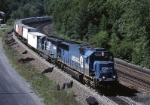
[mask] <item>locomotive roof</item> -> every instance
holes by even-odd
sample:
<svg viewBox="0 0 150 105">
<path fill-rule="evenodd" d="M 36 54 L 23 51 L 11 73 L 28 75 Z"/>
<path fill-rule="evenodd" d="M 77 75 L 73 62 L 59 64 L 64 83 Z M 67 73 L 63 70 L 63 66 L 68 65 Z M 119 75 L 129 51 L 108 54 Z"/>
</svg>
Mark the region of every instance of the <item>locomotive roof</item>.
<svg viewBox="0 0 150 105">
<path fill-rule="evenodd" d="M 63 44 L 70 46 L 72 46 L 84 49 L 85 50 L 99 51 L 109 51 L 107 49 L 103 48 L 96 48 L 92 46 L 89 46 L 83 45 L 80 43 L 74 41 L 70 41 L 54 36 L 48 36 L 47 39 L 50 40 L 57 42 L 59 41 Z"/>
<path fill-rule="evenodd" d="M 62 42 L 64 44 L 69 46 L 71 44 L 75 45 L 76 44 L 80 44 L 76 42 L 63 39 L 56 36 L 47 36 L 48 41 L 49 40 L 58 41 L 58 40 Z"/>
<path fill-rule="evenodd" d="M 57 42 L 59 41 L 60 43 L 62 40 L 63 39 L 53 36 L 46 36 L 47 40 Z"/>
</svg>

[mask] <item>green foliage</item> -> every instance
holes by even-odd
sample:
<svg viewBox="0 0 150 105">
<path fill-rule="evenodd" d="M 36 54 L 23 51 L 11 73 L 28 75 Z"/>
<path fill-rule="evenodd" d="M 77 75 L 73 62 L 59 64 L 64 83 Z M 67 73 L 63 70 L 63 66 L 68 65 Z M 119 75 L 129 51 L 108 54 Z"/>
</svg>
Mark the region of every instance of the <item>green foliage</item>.
<svg viewBox="0 0 150 105">
<path fill-rule="evenodd" d="M 131 59 L 132 55 L 131 57 L 133 50 L 133 43 L 129 41 L 125 40 L 119 41 L 121 42 L 117 41 L 119 42 L 116 41 L 116 42 L 112 40 L 111 39 L 110 44 L 111 46 L 110 51 L 112 51 L 115 56 L 116 57 L 126 60 L 131 61 L 132 57 Z"/>
<path fill-rule="evenodd" d="M 0 9 L 6 12 L 7 16 L 11 15 L 11 19 L 8 24 L 10 24 L 13 20 L 13 19 L 29 17 L 34 16 L 41 16 L 47 14 L 52 15 L 56 33 L 61 35 L 58 35 L 67 39 L 71 39 L 86 43 L 92 41 L 93 41 L 94 45 L 98 47 L 104 47 L 108 49 L 113 52 L 114 56 L 124 59 L 136 64 L 147 67 L 150 67 L 149 59 L 150 49 L 149 44 L 150 46 L 150 13 L 149 15 L 150 7 L 149 9 L 150 1 L 148 0 L 119 0 L 121 1 L 115 0 L 103 0 L 99 1 L 93 0 L 95 1 L 87 0 L 72 0 L 74 1 L 66 0 L 32 0 L 34 1 L 28 0 L 17 0 L 17 2 L 13 0 L 0 0 Z"/>
<path fill-rule="evenodd" d="M 92 37 L 92 41 L 95 45 L 96 46 L 107 48 L 108 48 L 109 45 L 106 43 L 109 42 L 110 38 L 109 40 L 108 35 L 106 31 L 101 31 Z"/>
<path fill-rule="evenodd" d="M 148 0 L 119 0 L 121 1 L 115 0 L 103 0 L 99 1 L 83 0 L 82 1 L 78 0 L 73 1 L 67 0 L 53 0 L 49 6 L 49 14 L 53 16 L 53 20 L 55 24 L 55 31 L 57 31 L 57 33 L 63 34 L 68 37 L 72 39 L 80 40 L 88 42 L 93 41 L 96 46 L 99 47 L 104 47 L 112 51 L 115 56 L 120 58 L 125 59 L 131 62 L 142 66 L 149 67 L 150 63 L 148 61 L 150 52 L 150 46 L 149 48 L 150 43 L 149 38 L 150 40 L 150 13 L 149 15 L 150 7 L 149 9 L 150 1 Z"/>
<path fill-rule="evenodd" d="M 12 26 L 14 24 L 15 20 L 14 19 L 10 19 L 7 21 L 7 25 Z"/>
<path fill-rule="evenodd" d="M 16 0 L 18 1 L 14 0 L 1 0 L 0 3 L 0 12 L 1 10 L 6 13 L 6 17 L 7 21 L 9 19 L 17 19 L 30 17 L 41 16 L 48 14 L 48 6 L 51 1 L 52 0 L 43 0 L 45 1 L 41 0 Z"/>
<path fill-rule="evenodd" d="M 34 5 L 31 3 L 32 4 L 28 3 L 26 4 L 25 5 L 18 8 L 19 9 L 15 11 L 11 14 L 11 18 L 16 19 L 22 18 L 33 17 L 37 16 L 41 16 L 45 13 L 43 13 L 44 9 L 43 5 L 39 3 L 34 3 Z"/>
<path fill-rule="evenodd" d="M 1 0 L 0 3 L 0 11 L 3 11 L 5 14 L 7 12 L 8 6 L 8 1 L 6 0 Z"/>
</svg>

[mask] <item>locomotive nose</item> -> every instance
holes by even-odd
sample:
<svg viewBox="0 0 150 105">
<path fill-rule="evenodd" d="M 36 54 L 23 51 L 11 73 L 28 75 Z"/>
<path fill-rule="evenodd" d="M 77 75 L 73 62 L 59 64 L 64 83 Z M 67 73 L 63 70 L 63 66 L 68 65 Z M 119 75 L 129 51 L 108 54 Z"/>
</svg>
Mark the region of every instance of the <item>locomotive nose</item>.
<svg viewBox="0 0 150 105">
<path fill-rule="evenodd" d="M 95 61 L 94 63 L 94 67 L 93 67 L 95 70 L 95 74 L 97 78 L 100 78 L 104 80 L 111 78 L 111 79 L 115 79 L 116 77 L 115 71 L 114 68 L 114 63 L 110 61 Z"/>
</svg>

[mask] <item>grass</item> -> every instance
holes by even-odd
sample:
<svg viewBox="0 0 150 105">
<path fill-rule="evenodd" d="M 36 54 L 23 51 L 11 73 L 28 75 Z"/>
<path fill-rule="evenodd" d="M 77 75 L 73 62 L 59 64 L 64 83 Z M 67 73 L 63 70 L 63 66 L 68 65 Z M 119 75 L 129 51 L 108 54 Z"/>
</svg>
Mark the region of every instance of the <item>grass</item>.
<svg viewBox="0 0 150 105">
<path fill-rule="evenodd" d="M 49 79 L 49 78 L 44 75 L 42 75 L 40 71 L 35 68 L 34 66 L 29 63 L 24 64 L 18 63 L 18 61 L 21 57 L 21 54 L 15 50 L 11 48 L 12 47 L 6 45 L 4 41 L 7 35 L 7 31 L 8 32 L 12 29 L 10 28 L 6 29 L 8 30 L 0 30 L 0 35 L 2 38 L 3 48 L 5 49 L 5 53 L 9 59 L 9 61 L 12 66 L 21 76 L 25 78 L 28 83 L 30 84 L 31 88 L 39 97 L 43 98 L 44 103 L 47 105 L 52 105 L 50 104 L 57 105 L 79 105 L 79 103 L 75 100 L 74 96 L 74 92 L 71 90 L 69 90 L 69 92 L 64 91 L 66 90 L 57 91 L 56 88 L 56 83 L 50 80 Z"/>
</svg>

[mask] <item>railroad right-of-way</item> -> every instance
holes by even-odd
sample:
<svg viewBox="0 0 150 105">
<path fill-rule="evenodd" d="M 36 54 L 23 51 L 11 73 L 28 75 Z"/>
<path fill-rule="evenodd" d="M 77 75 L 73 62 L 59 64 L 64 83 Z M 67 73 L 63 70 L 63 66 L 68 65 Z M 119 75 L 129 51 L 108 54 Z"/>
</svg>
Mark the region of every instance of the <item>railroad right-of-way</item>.
<svg viewBox="0 0 150 105">
<path fill-rule="evenodd" d="M 120 105 L 120 104 L 129 105 L 149 105 L 150 101 L 149 102 L 150 96 L 149 92 L 150 90 L 150 79 L 149 81 L 150 75 L 150 71 L 142 68 L 141 67 L 130 64 L 120 59 L 116 58 L 115 59 L 115 69 L 116 69 L 118 73 L 119 81 L 120 82 L 117 87 L 116 92 L 115 92 L 112 94 L 110 94 L 106 92 L 105 96 L 106 96 L 117 104 Z M 46 24 L 46 25 L 41 27 L 44 27 L 39 29 L 43 31 L 41 32 L 44 33 L 47 35 L 52 35 L 52 31 L 51 30 L 52 24 Z"/>
</svg>

